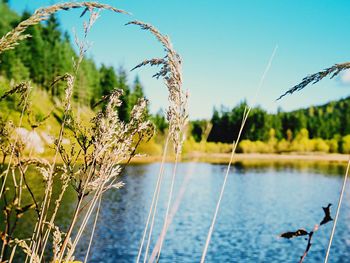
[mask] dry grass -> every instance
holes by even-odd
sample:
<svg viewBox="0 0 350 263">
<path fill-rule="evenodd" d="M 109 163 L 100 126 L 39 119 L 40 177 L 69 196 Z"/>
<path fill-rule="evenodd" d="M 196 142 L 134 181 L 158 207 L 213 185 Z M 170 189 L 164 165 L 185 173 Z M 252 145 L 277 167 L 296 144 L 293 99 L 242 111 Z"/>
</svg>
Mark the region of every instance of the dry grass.
<svg viewBox="0 0 350 263">
<path fill-rule="evenodd" d="M 299 91 L 303 89 L 310 84 L 314 84 L 320 81 L 324 78 L 328 76 L 330 76 L 331 79 L 338 75 L 341 72 L 345 70 L 350 68 L 350 63 L 348 62 L 344 63 L 336 64 L 319 72 L 310 75 L 304 78 L 301 82 L 290 89 L 280 96 L 277 100 L 279 100 L 285 96 L 289 94 L 293 94 L 294 92 Z"/>
<path fill-rule="evenodd" d="M 127 12 L 113 7 L 108 5 L 91 2 L 72 2 L 70 3 L 64 3 L 55 5 L 45 8 L 41 8 L 35 11 L 35 12 L 32 16 L 18 24 L 14 29 L 9 32 L 0 39 L 0 54 L 7 50 L 13 49 L 23 40 L 31 36 L 25 33 L 24 35 L 26 29 L 29 27 L 37 24 L 48 19 L 50 15 L 62 10 L 67 11 L 71 9 L 84 8 L 83 14 L 88 10 L 92 11 L 94 9 L 105 9 L 110 10 L 117 13 L 122 13 L 127 14 Z"/>
<path fill-rule="evenodd" d="M 91 2 L 80 3 L 64 3 L 37 10 L 31 17 L 24 21 L 0 39 L 0 53 L 14 48 L 24 39 L 31 37 L 24 32 L 28 27 L 39 23 L 58 11 L 79 8 L 84 8 L 82 16 L 88 11 L 90 15 L 88 21 L 84 23 L 84 37 L 81 41 L 76 37 L 75 41 L 79 50 L 79 57 L 74 63 L 74 72 L 59 76 L 53 81 L 53 86 L 58 82 L 66 82 L 65 96 L 62 106 L 63 117 L 58 137 L 54 141 L 55 156 L 52 161 L 37 158 L 31 150 L 29 154 L 24 153 L 24 144 L 17 135 L 14 139 L 12 135 L 16 127 L 10 122 L 1 122 L 1 137 L 0 144 L 3 158 L 1 168 L 2 190 L 0 196 L 8 208 L 5 221 L 5 229 L 1 233 L 2 241 L 1 261 L 11 261 L 16 260 L 17 248 L 21 248 L 26 256 L 26 262 L 41 262 L 48 258 L 59 262 L 74 261 L 74 251 L 87 224 L 96 206 L 98 212 L 103 194 L 110 189 L 118 189 L 124 185 L 118 178 L 123 168 L 121 163 L 128 164 L 136 154 L 136 149 L 142 140 L 147 140 L 154 135 L 154 126 L 147 118 L 147 110 L 148 100 L 140 99 L 131 111 L 131 117 L 129 122 L 125 123 L 118 118 L 118 108 L 121 104 L 122 91 L 116 90 L 104 99 L 107 105 L 103 110 L 99 111 L 91 121 L 88 127 L 82 125 L 77 119 L 72 109 L 72 97 L 76 76 L 79 70 L 79 66 L 88 48 L 87 41 L 88 32 L 100 15 L 94 9 L 106 9 L 118 13 L 126 12 L 107 5 Z M 75 210 L 71 218 L 71 224 L 65 232 L 56 225 L 56 216 L 61 207 L 63 197 L 69 185 L 73 187 L 77 193 L 77 202 Z M 31 210 L 35 210 L 36 214 L 35 223 L 31 237 L 20 239 L 13 236 L 15 228 L 22 215 Z M 30 88 L 27 83 L 21 83 L 4 94 L 0 99 L 19 94 L 22 108 L 21 120 L 18 127 L 22 127 L 22 120 L 31 105 L 28 100 Z M 41 175 L 45 185 L 45 192 L 42 200 L 37 199 L 26 180 L 27 172 L 30 167 L 34 167 Z M 27 205 L 21 204 L 23 191 L 28 191 L 34 203 Z M 53 251 L 47 250 L 47 244 L 51 236 L 53 240 Z M 15 188 L 7 188 L 7 179 L 10 175 Z M 55 187 L 60 187 L 58 198 L 53 198 L 53 192 Z M 68 147 L 62 144 L 63 139 L 71 141 Z M 78 218 L 83 219 L 80 225 L 76 224 Z M 61 183 L 57 185 L 53 181 L 58 179 Z M 94 228 L 97 223 L 97 213 L 94 223 Z M 63 166 L 56 164 L 59 159 Z M 10 222 L 15 214 L 15 222 Z M 93 238 L 92 234 L 90 241 L 89 250 Z M 77 161 L 84 161 L 81 166 Z M 73 230 L 77 233 L 73 238 Z"/>
<path fill-rule="evenodd" d="M 104 9 L 123 14 L 128 13 L 110 6 L 93 2 L 71 3 L 59 4 L 39 9 L 29 18 L 19 24 L 0 39 L 0 54 L 15 48 L 22 40 L 31 37 L 25 33 L 26 29 L 47 19 L 51 15 L 59 11 L 67 11 L 71 9 L 83 8 L 82 17 L 86 12 L 90 14 L 88 21 L 84 23 L 84 39 L 74 39 L 79 49 L 79 57 L 74 63 L 74 71 L 58 77 L 52 83 L 62 82 L 66 83 L 65 94 L 62 104 L 63 119 L 59 133 L 54 143 L 55 155 L 52 161 L 38 158 L 32 151 L 24 152 L 24 144 L 18 136 L 11 136 L 21 125 L 26 112 L 30 112 L 29 94 L 31 89 L 29 83 L 20 83 L 4 94 L 0 100 L 10 96 L 19 96 L 22 110 L 18 128 L 11 122 L 0 121 L 0 148 L 3 158 L 0 168 L 2 182 L 0 196 L 5 205 L 5 227 L 1 233 L 2 243 L 0 261 L 14 262 L 18 254 L 17 247 L 27 256 L 25 262 L 42 262 L 49 258 L 54 262 L 73 262 L 75 250 L 88 223 L 96 210 L 90 241 L 84 262 L 87 262 L 103 196 L 106 191 L 123 187 L 123 183 L 118 178 L 123 169 L 122 164 L 128 164 L 132 158 L 136 156 L 136 150 L 142 140 L 147 140 L 153 136 L 154 126 L 147 118 L 147 100 L 141 98 L 131 111 L 131 119 L 127 124 L 118 118 L 118 109 L 121 105 L 122 92 L 118 89 L 102 99 L 108 105 L 92 118 L 89 127 L 81 124 L 72 109 L 72 95 L 79 66 L 88 48 L 87 38 L 89 31 L 99 16 L 95 9 Z M 143 61 L 133 69 L 148 65 L 161 67 L 154 77 L 163 79 L 169 93 L 167 115 L 169 127 L 156 185 L 136 262 L 140 261 L 147 236 L 147 242 L 143 262 L 147 261 L 164 172 L 164 163 L 166 159 L 169 145 L 174 146 L 175 159 L 162 230 L 151 260 L 159 261 L 165 236 L 174 213 L 170 211 L 173 200 L 173 192 L 176 179 L 177 167 L 182 152 L 188 118 L 187 102 L 188 94 L 182 87 L 182 61 L 168 37 L 162 34 L 154 26 L 138 21 L 132 21 L 127 25 L 136 25 L 154 35 L 164 48 L 166 55 L 162 58 L 154 58 Z M 70 185 L 76 192 L 76 206 L 70 220 L 69 228 L 63 231 L 56 223 L 56 216 L 61 207 L 64 194 Z M 248 107 L 242 117 L 242 124 L 236 140 L 232 145 L 232 151 L 219 198 L 203 251 L 201 262 L 205 260 L 231 165 L 237 145 L 250 111 Z M 331 67 L 303 79 L 301 83 L 295 86 L 280 97 L 291 94 L 319 81 L 328 76 L 334 77 L 344 70 L 350 68 L 350 63 L 342 63 Z M 14 236 L 16 227 L 22 216 L 33 209 L 35 214 L 32 236 L 20 239 Z M 32 167 L 37 169 L 45 184 L 44 198 L 40 199 L 34 194 L 27 180 L 28 170 Z M 327 253 L 327 260 L 339 212 L 347 175 L 346 174 Z M 25 190 L 30 197 L 32 203 L 24 204 L 22 199 Z M 57 198 L 53 197 L 54 187 L 59 187 L 59 194 Z M 49 250 L 47 243 L 53 239 L 52 250 Z M 12 180 L 13 188 L 7 187 L 7 180 Z M 64 139 L 69 140 L 69 146 L 62 144 Z M 54 185 L 55 178 L 61 182 L 59 186 Z M 61 166 L 57 165 L 58 159 L 62 162 Z M 263 76 L 261 85 L 269 66 Z"/>
<path fill-rule="evenodd" d="M 149 32 L 156 37 L 156 38 L 164 47 L 166 54 L 164 58 L 155 58 L 143 61 L 133 69 L 148 65 L 161 67 L 159 72 L 153 76 L 157 78 L 163 78 L 165 84 L 168 89 L 169 95 L 168 99 L 169 105 L 167 112 L 167 119 L 169 123 L 169 128 L 168 133 L 163 151 L 164 152 L 161 163 L 156 186 L 153 196 L 151 205 L 145 228 L 143 234 L 138 255 L 136 262 L 139 262 L 142 252 L 144 243 L 149 225 L 150 223 L 150 227 L 144 258 L 144 262 L 148 260 L 148 255 L 154 223 L 164 171 L 164 164 L 170 139 L 171 139 L 174 147 L 175 156 L 175 160 L 169 192 L 168 199 L 162 231 L 157 259 L 159 260 L 168 222 L 169 213 L 173 195 L 173 191 L 176 177 L 177 164 L 179 160 L 183 146 L 186 126 L 188 122 L 188 113 L 187 104 L 188 94 L 182 88 L 182 63 L 181 58 L 177 52 L 175 51 L 169 38 L 161 33 L 153 26 L 140 21 L 133 21 L 126 24 L 129 25 L 136 25 Z"/>
</svg>

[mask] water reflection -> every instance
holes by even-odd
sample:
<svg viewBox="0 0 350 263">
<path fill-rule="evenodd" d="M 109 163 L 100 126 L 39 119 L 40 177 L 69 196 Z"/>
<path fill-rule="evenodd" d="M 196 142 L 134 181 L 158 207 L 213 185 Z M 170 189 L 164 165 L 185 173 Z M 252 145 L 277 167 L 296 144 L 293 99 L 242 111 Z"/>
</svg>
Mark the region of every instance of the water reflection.
<svg viewBox="0 0 350 263">
<path fill-rule="evenodd" d="M 344 165 L 305 162 L 292 165 L 272 163 L 268 164 L 237 163 L 232 167 L 207 257 L 207 262 L 297 262 L 306 246 L 306 241 L 302 239 L 284 240 L 277 238 L 279 233 L 304 227 L 310 229 L 323 218 L 322 207 L 329 203 L 336 204 L 342 181 L 341 175 L 346 171 Z M 121 178 L 126 184 L 123 189 L 107 192 L 103 199 L 102 207 L 89 262 L 135 262 L 139 245 L 155 185 L 160 164 L 154 164 L 129 166 Z M 179 187 L 190 169 L 195 164 L 195 168 L 178 211 L 168 232 L 162 252 L 161 262 L 199 262 L 206 236 L 213 214 L 226 168 L 225 164 L 191 163 L 182 163 L 179 167 L 175 193 L 179 192 Z M 350 211 L 349 194 L 346 194 L 332 250 L 331 262 L 346 262 L 350 256 Z M 332 224 L 328 224 L 315 234 L 313 245 L 306 262 L 319 262 L 323 259 Z M 172 164 L 167 164 L 152 243 L 153 247 L 160 232 L 165 211 L 166 195 L 170 180 Z M 64 206 L 59 215 L 59 223 L 64 229 L 67 225 L 66 215 L 71 214 L 76 199 L 74 191 L 70 189 L 64 198 Z M 83 259 L 88 245 L 89 231 L 86 231 L 78 248 L 76 258 Z M 31 182 L 38 194 L 43 188 L 37 176 L 32 175 Z M 20 231 L 26 236 L 30 232 L 30 221 L 25 219 Z"/>
</svg>

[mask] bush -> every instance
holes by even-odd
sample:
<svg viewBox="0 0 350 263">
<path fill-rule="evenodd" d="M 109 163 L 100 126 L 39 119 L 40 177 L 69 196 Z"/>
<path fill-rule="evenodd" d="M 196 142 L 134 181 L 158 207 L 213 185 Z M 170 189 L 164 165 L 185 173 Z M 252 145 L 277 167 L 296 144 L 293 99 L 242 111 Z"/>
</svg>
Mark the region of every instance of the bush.
<svg viewBox="0 0 350 263">
<path fill-rule="evenodd" d="M 328 153 L 330 151 L 330 147 L 327 143 L 327 142 L 320 138 L 317 138 L 313 140 L 314 142 L 314 149 L 315 151 Z"/>
<path fill-rule="evenodd" d="M 252 153 L 256 152 L 255 146 L 253 142 L 249 140 L 243 140 L 239 143 L 238 148 L 238 152 L 247 153 Z"/>
<path fill-rule="evenodd" d="M 329 147 L 329 152 L 333 153 L 337 153 L 338 151 L 339 150 L 340 150 L 338 146 L 338 140 L 334 139 L 330 139 L 332 140 L 328 140 L 327 143 Z"/>
<path fill-rule="evenodd" d="M 345 153 L 350 153 L 350 135 L 347 135 L 343 137 L 342 140 L 342 152 Z"/>
<path fill-rule="evenodd" d="M 242 140 L 239 144 L 238 148 L 238 152 L 247 153 L 271 153 L 275 152 L 274 145 L 269 143 L 270 142 L 266 143 L 262 141 L 253 141 L 255 142 L 248 140 Z"/>
<path fill-rule="evenodd" d="M 284 152 L 289 152 L 290 150 L 290 144 L 287 140 L 283 139 L 281 140 L 277 143 L 277 152 L 281 153 Z"/>
</svg>

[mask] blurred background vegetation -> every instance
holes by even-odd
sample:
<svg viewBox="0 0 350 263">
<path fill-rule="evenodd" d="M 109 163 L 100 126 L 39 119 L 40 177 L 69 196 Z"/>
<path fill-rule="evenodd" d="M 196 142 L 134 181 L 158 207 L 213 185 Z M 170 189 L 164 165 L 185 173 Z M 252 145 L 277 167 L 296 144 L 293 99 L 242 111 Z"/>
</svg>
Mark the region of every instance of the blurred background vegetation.
<svg viewBox="0 0 350 263">
<path fill-rule="evenodd" d="M 333 101 L 321 106 L 316 106 L 285 113 L 281 109 L 276 113 L 270 113 L 259 107 L 253 108 L 246 124 L 238 150 L 243 153 L 275 153 L 298 152 L 350 153 L 350 98 Z M 77 54 L 68 33 L 61 30 L 59 22 L 55 16 L 51 16 L 47 22 L 29 28 L 27 33 L 32 37 L 21 43 L 16 49 L 0 54 L 0 96 L 16 83 L 24 80 L 31 81 L 33 87 L 32 96 L 33 103 L 32 108 L 33 116 L 29 116 L 24 125 L 28 130 L 33 129 L 33 118 L 38 122 L 48 114 L 51 114 L 43 126 L 37 128 L 42 137 L 54 130 L 59 130 L 61 113 L 56 106 L 64 92 L 63 86 L 51 84 L 57 76 L 73 71 L 72 58 L 76 58 Z M 127 122 L 129 118 L 129 113 L 139 97 L 144 97 L 144 88 L 137 77 L 130 82 L 126 70 L 121 67 L 117 69 L 103 64 L 97 65 L 92 58 L 84 58 L 79 71 L 74 93 L 74 106 L 80 114 L 79 118 L 83 121 L 88 121 L 93 115 L 93 105 L 103 96 L 108 94 L 115 88 L 123 89 L 124 93 L 122 98 L 123 104 L 119 112 L 120 118 Z M 198 152 L 213 153 L 228 153 L 231 149 L 230 145 L 237 134 L 241 124 L 243 113 L 247 105 L 244 101 L 231 109 L 223 106 L 219 109 L 214 109 L 210 120 L 196 120 L 190 122 L 186 141 L 184 147 L 184 153 Z M 167 128 L 166 113 L 160 110 L 156 113 L 149 113 L 149 117 L 153 120 L 158 129 L 157 135 L 145 145 L 141 145 L 139 151 L 154 155 L 160 155 Z M 0 1 L 0 35 L 4 35 L 21 21 L 29 17 L 29 13 L 25 12 L 20 15 L 11 10 L 5 0 Z M 2 120 L 18 120 L 21 108 L 17 106 L 15 96 L 0 102 L 0 116 Z M 207 142 L 202 141 L 207 137 Z"/>
</svg>

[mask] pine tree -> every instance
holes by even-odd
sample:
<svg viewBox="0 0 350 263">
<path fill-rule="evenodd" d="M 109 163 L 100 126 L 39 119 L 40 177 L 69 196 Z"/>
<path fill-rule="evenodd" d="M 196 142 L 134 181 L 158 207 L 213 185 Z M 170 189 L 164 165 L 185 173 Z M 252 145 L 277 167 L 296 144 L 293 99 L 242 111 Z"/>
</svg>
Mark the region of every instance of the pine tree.
<svg viewBox="0 0 350 263">
<path fill-rule="evenodd" d="M 131 112 L 132 109 L 136 104 L 138 100 L 138 99 L 146 97 L 144 95 L 143 88 L 140 81 L 138 77 L 136 77 L 134 81 L 134 84 L 131 92 L 130 92 L 127 105 L 128 105 L 128 107 L 127 111 L 130 112 Z"/>
</svg>

